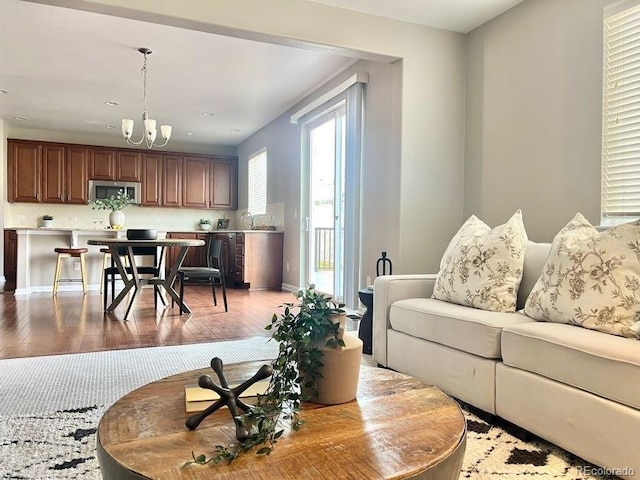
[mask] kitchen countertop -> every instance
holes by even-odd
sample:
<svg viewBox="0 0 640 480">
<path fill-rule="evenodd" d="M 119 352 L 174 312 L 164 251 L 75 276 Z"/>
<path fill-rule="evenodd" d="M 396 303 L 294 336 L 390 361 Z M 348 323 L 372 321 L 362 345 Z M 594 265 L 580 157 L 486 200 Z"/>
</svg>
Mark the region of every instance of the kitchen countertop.
<svg viewBox="0 0 640 480">
<path fill-rule="evenodd" d="M 107 228 L 100 229 L 88 227 L 89 228 L 77 227 L 72 228 L 70 227 L 5 227 L 5 230 L 32 231 L 45 232 L 89 232 L 126 232 L 126 228 L 119 230 L 114 230 Z M 281 230 L 264 230 L 260 229 L 248 230 L 213 230 L 209 231 L 199 230 L 183 230 L 177 229 L 175 230 L 156 230 L 160 233 L 172 232 L 173 233 L 198 233 L 202 234 L 207 233 L 285 233 Z"/>
</svg>

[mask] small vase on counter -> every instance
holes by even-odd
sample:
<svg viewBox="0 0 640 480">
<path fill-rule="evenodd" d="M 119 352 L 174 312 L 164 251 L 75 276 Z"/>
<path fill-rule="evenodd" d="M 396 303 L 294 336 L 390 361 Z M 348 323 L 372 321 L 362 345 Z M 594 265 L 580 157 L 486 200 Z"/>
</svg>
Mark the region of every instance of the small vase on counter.
<svg viewBox="0 0 640 480">
<path fill-rule="evenodd" d="M 119 210 L 113 210 L 109 215 L 109 221 L 110 225 L 113 230 L 120 230 L 124 226 L 125 218 L 123 211 Z"/>
</svg>

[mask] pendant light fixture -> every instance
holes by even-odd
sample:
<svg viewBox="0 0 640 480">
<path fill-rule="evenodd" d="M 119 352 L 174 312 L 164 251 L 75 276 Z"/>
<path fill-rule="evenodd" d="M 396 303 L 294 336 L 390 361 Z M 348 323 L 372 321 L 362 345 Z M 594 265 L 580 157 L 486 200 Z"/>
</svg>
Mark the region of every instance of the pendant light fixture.
<svg viewBox="0 0 640 480">
<path fill-rule="evenodd" d="M 154 144 L 157 134 L 156 121 L 149 118 L 147 110 L 147 56 L 153 52 L 148 48 L 141 47 L 137 50 L 144 55 L 144 59 L 143 66 L 141 70 L 143 79 L 144 108 L 142 117 L 144 129 L 144 133 L 141 139 L 137 142 L 130 139 L 133 133 L 134 121 L 131 119 L 122 119 L 122 132 L 129 145 L 139 145 L 144 141 L 146 144 L 147 148 L 158 147 L 164 147 L 168 143 L 173 128 L 169 125 L 162 125 L 160 128 L 161 135 L 164 140 L 164 144 Z"/>
</svg>

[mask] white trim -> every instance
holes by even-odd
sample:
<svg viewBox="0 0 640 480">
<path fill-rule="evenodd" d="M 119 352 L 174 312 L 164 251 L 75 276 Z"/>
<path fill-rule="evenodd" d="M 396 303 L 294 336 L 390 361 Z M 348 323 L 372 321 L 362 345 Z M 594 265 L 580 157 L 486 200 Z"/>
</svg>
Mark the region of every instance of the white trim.
<svg viewBox="0 0 640 480">
<path fill-rule="evenodd" d="M 282 282 L 281 289 L 285 291 L 296 292 L 301 288 L 290 284 L 284 283 L 283 284 Z"/>
<path fill-rule="evenodd" d="M 290 123 L 297 124 L 302 117 L 321 105 L 340 94 L 356 83 L 368 83 L 369 77 L 367 73 L 359 72 L 350 77 L 346 80 L 322 95 L 291 115 L 290 119 Z"/>
</svg>

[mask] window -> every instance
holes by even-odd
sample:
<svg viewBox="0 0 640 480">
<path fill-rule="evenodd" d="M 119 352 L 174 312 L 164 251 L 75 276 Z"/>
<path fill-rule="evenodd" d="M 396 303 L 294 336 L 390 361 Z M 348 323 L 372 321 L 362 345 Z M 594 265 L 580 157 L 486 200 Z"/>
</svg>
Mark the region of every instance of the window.
<svg viewBox="0 0 640 480">
<path fill-rule="evenodd" d="M 267 198 L 267 153 L 266 149 L 262 149 L 251 156 L 248 161 L 248 210 L 253 216 L 266 214 Z"/>
<path fill-rule="evenodd" d="M 602 195 L 601 204 L 603 224 L 611 224 L 640 216 L 640 5 L 635 1 L 636 6 L 619 11 L 606 10 L 604 19 L 603 104 L 603 124 Z"/>
</svg>

